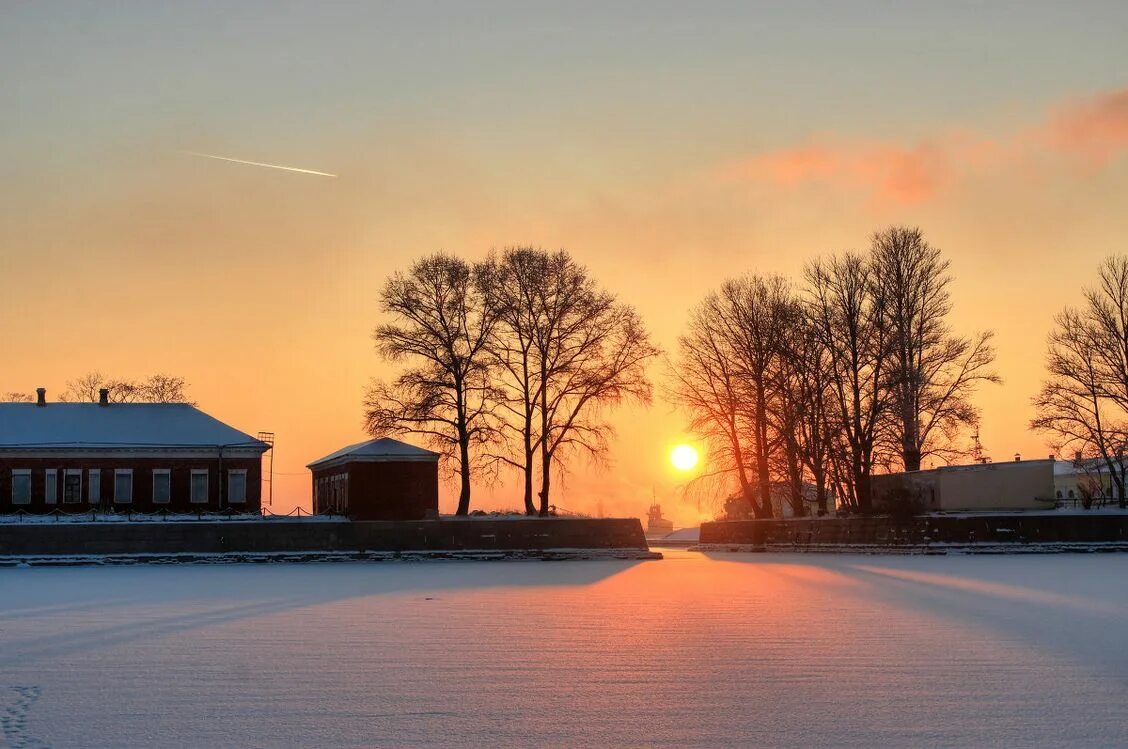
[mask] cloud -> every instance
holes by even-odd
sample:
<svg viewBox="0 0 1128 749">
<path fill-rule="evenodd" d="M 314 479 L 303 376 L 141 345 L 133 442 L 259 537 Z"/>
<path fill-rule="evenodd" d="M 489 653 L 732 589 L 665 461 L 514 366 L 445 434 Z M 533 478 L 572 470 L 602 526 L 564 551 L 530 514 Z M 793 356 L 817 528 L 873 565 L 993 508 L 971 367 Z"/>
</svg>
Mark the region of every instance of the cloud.
<svg viewBox="0 0 1128 749">
<path fill-rule="evenodd" d="M 731 178 L 766 181 L 777 186 L 793 188 L 811 184 L 826 184 L 850 190 L 862 191 L 883 202 L 914 203 L 929 199 L 949 184 L 952 178 L 951 149 L 944 143 L 928 142 L 907 146 L 874 142 L 822 139 L 804 145 L 756 156 L 737 165 L 728 173 Z"/>
<path fill-rule="evenodd" d="M 1103 166 L 1128 150 L 1128 87 L 1098 96 L 1061 106 L 1055 112 L 1048 127 L 1047 137 L 1051 145 L 1065 152 L 1082 157 L 1095 166 Z"/>
<path fill-rule="evenodd" d="M 722 166 L 718 172 L 721 181 L 762 184 L 783 189 L 797 189 L 811 186 L 856 192 L 877 205 L 910 205 L 928 202 L 964 182 L 980 178 L 1002 168 L 1024 165 L 1049 157 L 1092 168 L 1101 168 L 1128 151 L 1128 88 L 1069 102 L 1054 107 L 1043 121 L 1017 129 L 1005 137 L 992 137 L 967 131 L 948 131 L 913 143 L 817 136 L 804 143 L 756 155 Z"/>
</svg>

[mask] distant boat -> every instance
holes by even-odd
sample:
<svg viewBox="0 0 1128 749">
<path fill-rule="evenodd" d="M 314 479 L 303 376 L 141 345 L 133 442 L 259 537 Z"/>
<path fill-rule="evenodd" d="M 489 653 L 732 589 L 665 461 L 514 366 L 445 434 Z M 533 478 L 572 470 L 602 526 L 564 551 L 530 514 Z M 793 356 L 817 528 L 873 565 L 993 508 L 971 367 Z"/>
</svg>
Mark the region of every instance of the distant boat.
<svg viewBox="0 0 1128 749">
<path fill-rule="evenodd" d="M 660 504 L 652 504 L 649 509 L 646 533 L 647 537 L 663 537 L 674 531 L 673 521 L 664 518 L 662 515 Z"/>
</svg>

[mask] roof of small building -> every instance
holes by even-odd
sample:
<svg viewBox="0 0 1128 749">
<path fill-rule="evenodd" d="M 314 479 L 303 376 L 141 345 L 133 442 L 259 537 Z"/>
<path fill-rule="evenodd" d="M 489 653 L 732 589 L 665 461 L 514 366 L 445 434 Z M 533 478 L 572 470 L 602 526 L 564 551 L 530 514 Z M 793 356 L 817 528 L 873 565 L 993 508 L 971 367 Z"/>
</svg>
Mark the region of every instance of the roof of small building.
<svg viewBox="0 0 1128 749">
<path fill-rule="evenodd" d="M 439 453 L 412 445 L 392 438 L 379 438 L 346 446 L 307 465 L 310 469 L 329 465 L 350 462 L 407 462 L 438 461 Z"/>
<path fill-rule="evenodd" d="M 120 403 L 105 405 L 94 403 L 51 403 L 42 406 L 32 403 L 0 403 L 0 450 L 67 449 L 124 449 L 235 447 L 256 448 L 264 452 L 269 445 L 212 417 L 187 403 Z"/>
</svg>

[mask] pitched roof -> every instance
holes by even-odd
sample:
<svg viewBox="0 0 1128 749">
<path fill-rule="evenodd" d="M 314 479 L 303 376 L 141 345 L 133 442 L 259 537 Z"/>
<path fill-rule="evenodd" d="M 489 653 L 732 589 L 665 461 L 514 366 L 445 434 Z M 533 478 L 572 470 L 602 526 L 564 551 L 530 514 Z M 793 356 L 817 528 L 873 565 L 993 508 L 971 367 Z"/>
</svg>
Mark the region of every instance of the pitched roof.
<svg viewBox="0 0 1128 749">
<path fill-rule="evenodd" d="M 235 446 L 265 450 L 269 446 L 251 436 L 223 423 L 188 404 L 164 404 L 136 403 L 101 405 L 93 403 L 50 403 L 42 407 L 32 403 L 0 403 L 0 450 L 132 448 L 136 449 Z"/>
<path fill-rule="evenodd" d="M 349 445 L 309 464 L 308 469 L 336 463 L 355 462 L 402 462 L 437 461 L 441 454 L 390 438 L 380 438 Z"/>
</svg>

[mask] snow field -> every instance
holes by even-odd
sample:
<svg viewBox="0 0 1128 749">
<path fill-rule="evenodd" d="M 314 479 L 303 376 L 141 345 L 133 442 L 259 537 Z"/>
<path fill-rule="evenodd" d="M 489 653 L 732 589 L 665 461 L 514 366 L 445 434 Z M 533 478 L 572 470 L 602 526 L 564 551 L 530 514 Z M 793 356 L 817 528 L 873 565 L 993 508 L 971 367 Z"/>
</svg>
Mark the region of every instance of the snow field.
<svg viewBox="0 0 1128 749">
<path fill-rule="evenodd" d="M 1118 746 L 1128 737 L 1128 555 L 918 556 L 735 554 L 664 550 L 665 561 L 348 563 L 0 569 L 0 747 L 707 746 Z"/>
</svg>

